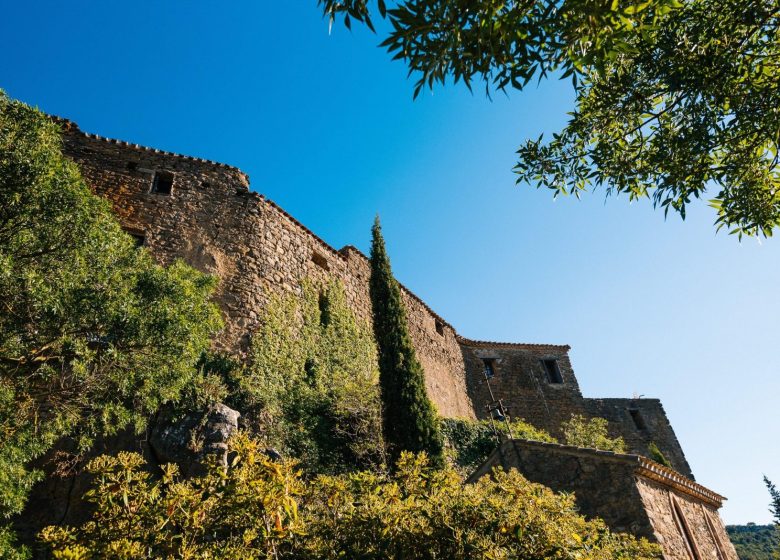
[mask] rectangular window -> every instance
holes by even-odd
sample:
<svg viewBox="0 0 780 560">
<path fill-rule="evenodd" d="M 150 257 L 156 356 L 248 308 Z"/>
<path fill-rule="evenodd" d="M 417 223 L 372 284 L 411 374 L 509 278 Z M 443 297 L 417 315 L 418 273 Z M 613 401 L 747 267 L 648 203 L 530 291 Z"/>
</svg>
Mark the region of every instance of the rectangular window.
<svg viewBox="0 0 780 560">
<path fill-rule="evenodd" d="M 563 379 L 556 359 L 543 359 L 542 361 L 549 383 L 554 384 L 563 384 Z"/>
<path fill-rule="evenodd" d="M 174 177 L 172 173 L 164 171 L 157 171 L 154 176 L 151 192 L 155 194 L 166 195 L 171 195 Z"/>
<path fill-rule="evenodd" d="M 646 429 L 646 425 L 640 411 L 637 409 L 629 409 L 629 413 L 637 429 L 641 431 Z"/>
<path fill-rule="evenodd" d="M 312 255 L 312 262 L 321 268 L 325 270 L 329 270 L 328 262 L 325 256 L 315 251 Z"/>
<path fill-rule="evenodd" d="M 436 331 L 439 335 L 444 336 L 444 326 L 442 322 L 438 320 L 435 320 L 435 329 Z"/>
<path fill-rule="evenodd" d="M 495 360 L 491 358 L 483 358 L 484 370 L 484 374 L 487 379 L 493 378 L 495 374 Z"/>
</svg>

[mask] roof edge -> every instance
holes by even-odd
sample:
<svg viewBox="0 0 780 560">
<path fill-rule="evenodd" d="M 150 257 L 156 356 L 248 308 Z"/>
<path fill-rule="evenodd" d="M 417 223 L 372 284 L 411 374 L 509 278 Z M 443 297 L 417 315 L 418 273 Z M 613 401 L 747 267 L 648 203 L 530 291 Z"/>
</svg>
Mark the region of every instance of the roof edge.
<svg viewBox="0 0 780 560">
<path fill-rule="evenodd" d="M 499 455 L 504 455 L 507 451 L 516 450 L 517 445 L 547 449 L 574 455 L 585 455 L 599 458 L 603 460 L 619 462 L 633 467 L 634 474 L 641 477 L 674 489 L 719 509 L 727 498 L 681 474 L 675 470 L 664 466 L 652 460 L 640 455 L 619 453 L 608 451 L 562 444 L 519 439 L 507 439 L 499 445 L 479 467 L 468 477 L 467 482 L 472 482 L 478 478 L 477 474 Z"/>
</svg>

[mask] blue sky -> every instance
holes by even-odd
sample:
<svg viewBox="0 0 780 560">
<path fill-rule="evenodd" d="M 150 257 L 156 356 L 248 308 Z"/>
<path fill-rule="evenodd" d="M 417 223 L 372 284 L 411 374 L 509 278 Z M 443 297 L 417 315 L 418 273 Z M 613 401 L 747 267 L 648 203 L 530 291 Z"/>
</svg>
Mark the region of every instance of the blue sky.
<svg viewBox="0 0 780 560">
<path fill-rule="evenodd" d="M 38 2 L 34 11 L 19 2 L 6 2 L 0 28 L 0 86 L 13 97 L 76 121 L 85 131 L 236 165 L 251 175 L 252 188 L 267 195 L 337 248 L 349 243 L 367 251 L 373 215 L 380 213 L 396 275 L 466 336 L 480 339 L 571 344 L 574 369 L 586 396 L 627 397 L 635 393 L 661 398 L 698 481 L 729 497 L 722 512 L 727 523 L 769 522 L 768 496 L 760 478 L 765 473 L 780 483 L 778 317 L 780 313 L 780 239 L 757 242 L 714 233 L 712 211 L 703 203 L 692 208 L 686 221 L 654 211 L 648 201 L 632 203 L 596 192 L 581 199 L 553 199 L 549 192 L 513 184 L 514 152 L 524 138 L 560 129 L 573 105 L 569 84 L 555 81 L 490 101 L 461 87 L 440 88 L 413 101 L 405 67 L 376 47 L 379 38 L 360 28 L 351 33 L 337 25 L 330 36 L 314 0 L 290 2 L 161 2 Z"/>
</svg>

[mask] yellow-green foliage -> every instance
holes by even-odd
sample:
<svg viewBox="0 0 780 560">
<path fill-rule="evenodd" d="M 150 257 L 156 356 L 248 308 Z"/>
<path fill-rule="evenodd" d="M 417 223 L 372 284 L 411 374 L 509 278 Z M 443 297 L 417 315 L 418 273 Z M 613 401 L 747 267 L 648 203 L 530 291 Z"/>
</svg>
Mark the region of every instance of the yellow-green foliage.
<svg viewBox="0 0 780 560">
<path fill-rule="evenodd" d="M 346 302 L 343 286 L 336 282 L 321 286 L 305 281 L 300 295 L 273 295 L 266 309 L 263 323 L 253 338 L 252 365 L 240 372 L 237 382 L 239 407 L 246 418 L 255 419 L 257 431 L 283 453 L 300 459 L 307 470 L 332 473 L 359 468 L 375 468 L 384 464 L 383 453 L 376 348 L 370 328 L 358 322 Z"/>
<path fill-rule="evenodd" d="M 622 437 L 612 438 L 608 437 L 608 423 L 606 419 L 600 418 L 595 418 L 587 419 L 580 415 L 572 414 L 571 419 L 563 423 L 562 428 L 566 444 L 581 447 L 610 451 L 618 453 L 626 453 L 626 448 L 625 443 Z"/>
<path fill-rule="evenodd" d="M 647 560 L 658 557 L 659 549 L 643 540 L 610 532 L 600 520 L 588 520 L 576 513 L 574 496 L 555 493 L 522 477 L 517 471 L 500 472 L 467 486 L 453 469 L 430 469 L 425 455 L 403 454 L 392 476 L 366 472 L 335 476 L 325 474 L 305 483 L 289 463 L 270 463 L 259 451 L 258 444 L 241 434 L 232 443 L 232 466 L 225 469 L 213 464 L 205 476 L 181 481 L 172 467 L 165 467 L 163 479 L 154 483 L 140 468 L 140 456 L 126 453 L 94 460 L 89 467 L 97 479 L 89 497 L 97 507 L 92 520 L 77 528 L 49 527 L 40 535 L 57 560 L 128 559 L 246 560 L 267 558 L 309 560 L 345 558 L 425 560 L 508 559 Z"/>
<path fill-rule="evenodd" d="M 303 485 L 292 464 L 271 462 L 255 441 L 240 433 L 231 443 L 232 453 L 231 466 L 226 470 L 212 462 L 206 476 L 182 480 L 175 465 L 164 465 L 162 478 L 156 481 L 143 469 L 143 458 L 135 453 L 120 452 L 116 457 L 100 456 L 87 465 L 89 472 L 95 475 L 94 485 L 85 498 L 95 504 L 96 510 L 91 520 L 78 528 L 52 526 L 43 530 L 39 538 L 51 548 L 56 560 L 140 559 L 215 560 L 223 559 L 240 560 L 276 558 L 279 543 L 287 540 L 302 527 L 298 512 L 298 496 L 302 493 Z"/>
<path fill-rule="evenodd" d="M 507 437 L 511 426 L 512 438 L 557 443 L 556 439 L 543 430 L 538 429 L 522 420 L 515 420 L 511 422 L 509 427 L 503 422 L 478 421 L 461 418 L 446 418 L 441 421 L 441 430 L 444 437 L 448 459 L 452 462 L 457 469 L 467 476 L 487 459 L 491 452 L 497 447 L 498 443 L 494 428 L 503 437 Z"/>
</svg>

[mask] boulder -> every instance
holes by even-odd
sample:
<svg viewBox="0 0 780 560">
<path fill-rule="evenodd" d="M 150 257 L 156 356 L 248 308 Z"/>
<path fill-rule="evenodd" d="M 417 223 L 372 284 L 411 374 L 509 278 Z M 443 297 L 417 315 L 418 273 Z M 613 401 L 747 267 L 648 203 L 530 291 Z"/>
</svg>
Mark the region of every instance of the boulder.
<svg viewBox="0 0 780 560">
<path fill-rule="evenodd" d="M 227 441 L 238 428 L 239 412 L 218 402 L 204 410 L 192 412 L 182 415 L 176 415 L 171 411 L 164 411 L 157 418 L 151 432 L 149 443 L 159 463 L 177 463 L 185 477 L 202 473 L 207 456 L 216 456 L 221 465 L 227 465 Z"/>
</svg>

